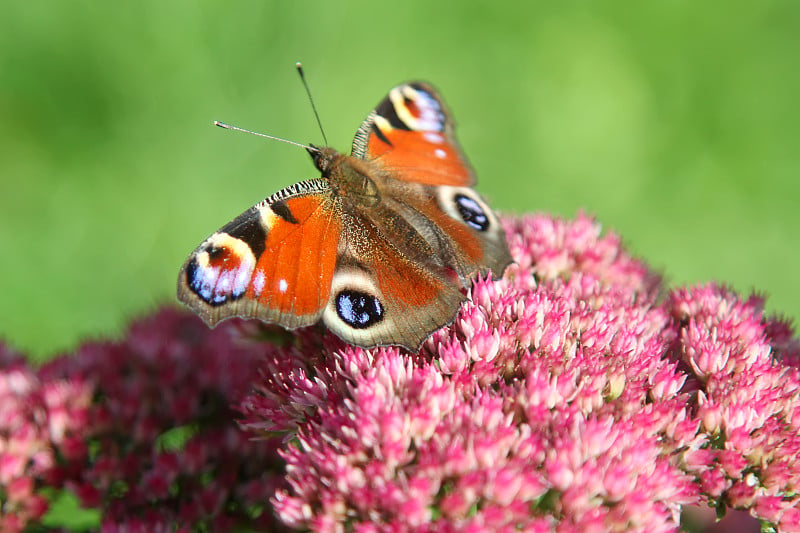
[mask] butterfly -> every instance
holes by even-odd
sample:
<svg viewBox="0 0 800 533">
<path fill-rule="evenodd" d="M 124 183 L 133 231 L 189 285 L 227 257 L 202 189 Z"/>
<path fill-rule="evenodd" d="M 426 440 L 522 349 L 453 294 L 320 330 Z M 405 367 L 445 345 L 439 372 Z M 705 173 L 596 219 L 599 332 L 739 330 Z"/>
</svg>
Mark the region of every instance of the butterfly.
<svg viewBox="0 0 800 533">
<path fill-rule="evenodd" d="M 365 348 L 394 345 L 416 351 L 434 331 L 453 321 L 472 279 L 489 273 L 500 277 L 512 260 L 501 223 L 481 196 L 472 189 L 476 178 L 454 135 L 454 122 L 437 92 L 429 83 L 411 82 L 394 86 L 356 131 L 350 157 L 327 147 L 306 147 L 322 177 L 298 182 L 266 198 L 211 235 L 187 258 L 179 274 L 177 296 L 210 326 L 230 317 L 256 318 L 291 330 L 320 322 L 344 341 Z"/>
</svg>

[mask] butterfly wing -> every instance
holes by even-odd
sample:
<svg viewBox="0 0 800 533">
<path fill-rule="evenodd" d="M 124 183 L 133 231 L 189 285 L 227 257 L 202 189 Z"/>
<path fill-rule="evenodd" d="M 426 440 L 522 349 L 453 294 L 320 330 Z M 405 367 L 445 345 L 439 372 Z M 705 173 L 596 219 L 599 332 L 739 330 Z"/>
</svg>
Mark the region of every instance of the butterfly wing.
<svg viewBox="0 0 800 533">
<path fill-rule="evenodd" d="M 236 316 L 249 318 L 253 317 L 291 329 L 312 324 L 319 320 L 330 298 L 330 288 L 336 264 L 337 249 L 341 233 L 341 206 L 332 193 L 327 179 L 300 182 L 273 195 L 250 209 L 209 237 L 188 257 L 179 274 L 177 295 L 179 299 L 191 308 L 211 326 L 224 319 Z"/>
<path fill-rule="evenodd" d="M 177 298 L 191 308 L 211 326 L 229 317 L 255 318 L 291 329 L 311 325 L 322 319 L 327 327 L 345 341 L 359 346 L 398 345 L 414 350 L 434 331 L 451 320 L 464 296 L 453 283 L 425 265 L 406 256 L 394 246 L 391 236 L 356 210 L 344 213 L 340 199 L 333 194 L 327 178 L 300 183 L 275 194 L 247 211 L 208 238 L 189 256 L 179 274 Z"/>
<path fill-rule="evenodd" d="M 484 276 L 490 271 L 495 279 L 499 278 L 512 261 L 501 222 L 483 198 L 471 188 L 445 185 L 435 186 L 389 182 L 388 187 L 402 191 L 392 196 L 393 200 L 400 195 L 404 199 L 395 203 L 396 208 L 421 234 L 426 235 L 436 248 L 435 257 L 445 272 L 450 271 L 455 272 L 460 288 L 468 288 L 475 276 Z M 408 190 L 416 190 L 413 195 Z"/>
<path fill-rule="evenodd" d="M 440 256 L 446 266 L 456 271 L 463 287 L 476 275 L 491 270 L 495 276 L 500 276 L 511 259 L 502 227 L 485 200 L 471 188 L 476 182 L 475 176 L 455 137 L 453 120 L 442 99 L 431 85 L 421 82 L 410 82 L 394 87 L 362 124 L 357 133 L 353 145 L 353 157 L 367 161 L 381 168 L 388 178 L 379 181 L 385 203 L 393 205 L 412 225 L 438 243 Z"/>
<path fill-rule="evenodd" d="M 377 162 L 397 180 L 433 185 L 474 186 L 476 178 L 454 135 L 454 124 L 445 105 L 434 88 L 424 82 L 410 82 L 394 87 L 362 124 L 355 136 L 352 153 L 354 157 Z"/>
<path fill-rule="evenodd" d="M 397 247 L 398 226 L 392 226 L 395 232 L 386 232 L 387 219 L 379 222 L 362 212 L 348 213 L 343 232 L 337 268 L 333 278 L 330 300 L 322 319 L 328 328 L 347 342 L 364 347 L 399 345 L 415 351 L 432 332 L 452 321 L 460 304 L 466 298 L 458 286 L 439 269 L 408 254 L 406 248 Z"/>
<path fill-rule="evenodd" d="M 472 188 L 475 177 L 454 136 L 452 121 L 441 99 L 431 86 L 421 83 L 409 83 L 395 87 L 362 124 L 354 140 L 352 157 L 342 159 L 331 180 L 351 196 L 342 230 L 342 244 L 329 304 L 323 317 L 326 326 L 348 342 L 364 346 L 395 344 L 416 350 L 433 331 L 452 322 L 473 276 L 491 271 L 499 277 L 511 260 L 501 224 L 484 200 Z"/>
</svg>

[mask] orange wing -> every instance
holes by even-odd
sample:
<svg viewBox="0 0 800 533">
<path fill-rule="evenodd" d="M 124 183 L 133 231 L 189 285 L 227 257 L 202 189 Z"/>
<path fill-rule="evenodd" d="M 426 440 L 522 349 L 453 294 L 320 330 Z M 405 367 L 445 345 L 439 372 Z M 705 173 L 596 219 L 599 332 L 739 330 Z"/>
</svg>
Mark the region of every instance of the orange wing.
<svg viewBox="0 0 800 533">
<path fill-rule="evenodd" d="M 376 161 L 396 179 L 411 182 L 430 185 L 474 186 L 476 180 L 472 169 L 454 136 L 454 124 L 444 104 L 434 88 L 420 81 L 400 85 L 392 89 L 363 123 L 356 134 L 353 146 L 353 156 L 362 159 Z"/>
<path fill-rule="evenodd" d="M 327 179 L 302 182 L 277 193 L 252 208 L 211 236 L 190 255 L 180 272 L 178 286 L 178 298 L 194 310 L 210 325 L 234 316 L 256 318 L 292 329 L 317 322 L 329 300 L 341 229 L 340 208 L 332 195 Z"/>
</svg>

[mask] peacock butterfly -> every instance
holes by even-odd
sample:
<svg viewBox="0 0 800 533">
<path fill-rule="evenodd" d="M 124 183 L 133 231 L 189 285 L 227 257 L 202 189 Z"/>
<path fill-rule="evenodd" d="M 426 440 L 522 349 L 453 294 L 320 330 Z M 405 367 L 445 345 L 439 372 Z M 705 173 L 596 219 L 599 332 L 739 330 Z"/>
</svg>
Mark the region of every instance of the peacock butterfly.
<svg viewBox="0 0 800 533">
<path fill-rule="evenodd" d="M 207 238 L 187 259 L 179 274 L 177 296 L 210 326 L 230 317 L 254 318 L 293 329 L 321 322 L 344 341 L 363 347 L 397 345 L 416 351 L 433 331 L 453 321 L 473 277 L 490 272 L 499 277 L 512 261 L 500 221 L 474 189 L 475 175 L 454 137 L 454 123 L 435 89 L 426 83 L 412 82 L 394 87 L 356 131 L 351 156 L 311 145 L 307 149 L 322 177 L 293 184 L 260 202 Z"/>
</svg>

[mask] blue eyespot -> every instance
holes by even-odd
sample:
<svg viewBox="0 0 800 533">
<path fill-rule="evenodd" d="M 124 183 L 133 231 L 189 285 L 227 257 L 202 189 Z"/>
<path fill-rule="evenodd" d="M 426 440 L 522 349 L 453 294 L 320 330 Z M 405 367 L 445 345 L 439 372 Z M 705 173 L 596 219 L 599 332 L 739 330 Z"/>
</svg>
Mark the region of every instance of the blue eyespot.
<svg viewBox="0 0 800 533">
<path fill-rule="evenodd" d="M 371 326 L 381 321 L 384 317 L 384 313 L 380 301 L 372 295 L 352 290 L 343 290 L 336 295 L 336 310 L 339 317 L 347 324 L 355 329 L 363 329 Z"/>
<path fill-rule="evenodd" d="M 202 272 L 197 263 L 196 259 L 192 259 L 188 265 L 186 271 L 186 280 L 188 285 L 194 293 L 198 295 L 205 302 L 213 305 L 215 303 L 213 300 L 213 286 L 203 277 Z"/>
<path fill-rule="evenodd" d="M 487 215 L 478 202 L 472 198 L 459 194 L 454 197 L 457 208 L 460 215 L 466 224 L 475 229 L 482 232 L 488 230 L 490 223 Z"/>
</svg>

